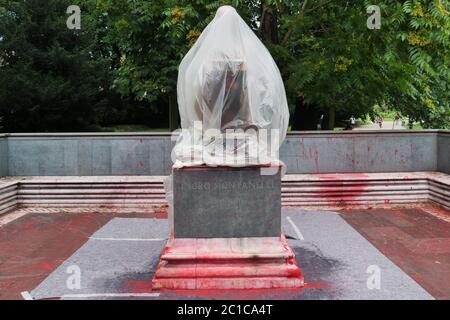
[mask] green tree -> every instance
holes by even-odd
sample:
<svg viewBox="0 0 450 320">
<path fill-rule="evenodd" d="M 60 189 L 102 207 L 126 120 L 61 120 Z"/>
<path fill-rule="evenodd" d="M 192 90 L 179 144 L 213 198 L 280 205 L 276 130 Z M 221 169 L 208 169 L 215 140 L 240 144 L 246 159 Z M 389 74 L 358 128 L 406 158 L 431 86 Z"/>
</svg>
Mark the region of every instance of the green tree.
<svg viewBox="0 0 450 320">
<path fill-rule="evenodd" d="M 330 128 L 334 127 L 334 114 L 362 116 L 366 113 L 370 113 L 374 104 L 387 102 L 394 108 L 423 121 L 427 126 L 442 127 L 448 126 L 448 92 L 449 76 L 447 67 L 448 63 L 449 28 L 448 1 L 376 1 L 381 8 L 382 22 L 380 30 L 371 30 L 366 27 L 367 14 L 366 9 L 373 1 L 326 1 L 312 1 L 304 0 L 299 4 L 291 1 L 273 2 L 279 12 L 281 43 L 271 45 L 274 55 L 281 63 L 289 95 L 294 100 L 297 94 L 302 96 L 306 104 L 310 104 L 324 112 L 328 111 Z"/>
<path fill-rule="evenodd" d="M 94 124 L 103 124 L 117 121 L 130 122 L 153 115 L 149 122 L 157 124 L 168 115 L 168 105 L 175 111 L 177 70 L 180 61 L 212 18 L 220 5 L 232 4 L 270 50 L 282 73 L 292 111 L 294 128 L 298 119 L 305 119 L 314 127 L 320 114 L 326 114 L 329 128 L 333 128 L 337 120 L 353 115 L 360 116 L 371 113 L 375 104 L 389 106 L 421 122 L 426 127 L 449 127 L 449 1 L 431 0 L 417 0 L 403 1 L 380 0 L 375 3 L 381 7 L 381 30 L 369 30 L 366 25 L 367 16 L 366 9 L 373 1 L 301 0 L 214 0 L 86 0 L 78 1 L 82 7 L 82 30 L 65 29 L 65 10 L 70 1 L 56 0 L 0 1 L 0 113 L 8 130 L 80 130 Z"/>
<path fill-rule="evenodd" d="M 69 15 L 66 13 L 67 7 L 73 3 L 67 0 L 40 0 L 18 1 L 0 0 L 0 114 L 3 118 L 5 131 L 58 131 L 85 130 L 91 128 L 97 121 L 96 108 L 105 107 L 107 101 L 105 95 L 110 85 L 110 78 L 108 74 L 109 61 L 104 59 L 98 49 L 92 22 L 88 15 L 82 17 L 81 30 L 69 30 L 65 24 Z M 87 11 L 93 1 L 78 1 L 82 11 Z"/>
<path fill-rule="evenodd" d="M 431 1 L 412 0 L 386 4 L 384 9 L 389 15 L 387 26 L 390 30 L 389 44 L 383 60 L 395 73 L 399 73 L 398 80 L 394 82 L 388 87 L 386 101 L 395 109 L 415 120 L 421 122 L 425 128 L 450 128 L 450 56 L 449 52 L 450 40 L 450 2 L 437 0 Z"/>
<path fill-rule="evenodd" d="M 309 121 L 317 121 L 320 114 L 327 114 L 329 129 L 335 126 L 335 117 L 346 118 L 352 114 L 363 117 L 366 113 L 371 113 L 375 104 L 386 104 L 421 121 L 428 127 L 445 127 L 448 122 L 448 60 L 448 1 L 397 1 L 381 0 L 376 3 L 381 7 L 382 25 L 380 30 L 367 29 L 367 10 L 372 1 L 359 1 L 305 0 L 301 1 L 277 0 L 259 1 L 179 1 L 166 11 L 172 19 L 164 24 L 179 39 L 196 39 L 190 35 L 198 35 L 220 5 L 229 3 L 235 6 L 239 12 L 272 53 L 282 73 L 291 106 L 307 106 L 314 111 L 316 117 Z M 293 121 L 307 115 L 293 111 Z M 182 13 L 183 19 L 174 18 L 173 12 Z M 187 50 L 182 41 L 176 44 L 183 47 L 182 53 Z M 424 9 L 422 17 L 416 17 L 420 12 Z"/>
</svg>

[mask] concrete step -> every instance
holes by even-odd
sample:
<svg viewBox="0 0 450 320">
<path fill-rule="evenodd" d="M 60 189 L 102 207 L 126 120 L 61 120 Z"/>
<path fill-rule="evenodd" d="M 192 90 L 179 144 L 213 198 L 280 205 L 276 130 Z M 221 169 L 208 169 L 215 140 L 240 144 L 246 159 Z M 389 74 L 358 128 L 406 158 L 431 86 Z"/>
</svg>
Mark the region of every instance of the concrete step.
<svg viewBox="0 0 450 320">
<path fill-rule="evenodd" d="M 173 278 L 160 278 L 152 280 L 152 290 L 159 290 L 163 289 L 168 290 L 191 290 L 198 289 L 196 290 L 233 289 L 288 289 L 299 288 L 304 285 L 304 280 L 294 277 L 255 277 L 227 278 L 223 277 L 219 278 L 209 277 L 207 278 L 188 278 L 184 279 L 180 278 L 175 279 Z"/>
<path fill-rule="evenodd" d="M 4 183 L 0 184 L 0 214 L 2 214 L 12 210 L 16 208 L 18 202 L 17 197 L 18 187 L 17 183 Z"/>
<path fill-rule="evenodd" d="M 297 288 L 302 286 L 304 282 L 301 272 L 295 261 L 295 256 L 285 238 L 283 236 L 272 238 L 234 238 L 190 239 L 170 239 L 160 261 L 152 283 L 152 289 L 227 289 L 231 288 L 240 289 L 275 288 Z"/>
<path fill-rule="evenodd" d="M 325 206 L 329 208 L 340 208 L 355 204 L 369 206 L 379 204 L 398 204 L 431 201 L 447 208 L 450 207 L 450 176 L 439 172 L 413 172 L 409 173 L 320 174 L 303 174 L 287 175 L 283 177 L 282 186 L 282 205 L 310 207 Z M 3 213 L 17 205 L 24 207 L 90 207 L 95 206 L 108 207 L 142 207 L 148 205 L 167 205 L 163 183 L 164 176 L 105 176 L 97 177 L 19 177 L 0 180 L 0 213 Z"/>
<path fill-rule="evenodd" d="M 232 277 L 236 278 L 241 277 L 270 277 L 276 275 L 283 277 L 293 277 L 299 275 L 298 267 L 294 265 L 285 265 L 285 260 L 270 259 L 267 261 L 254 261 L 258 259 L 250 259 L 245 262 L 241 261 L 233 263 L 233 260 L 225 260 L 215 263 L 206 263 L 199 261 L 196 263 L 170 263 L 159 271 L 158 276 L 160 278 L 183 278 Z"/>
<path fill-rule="evenodd" d="M 70 198 L 66 199 L 25 199 L 19 199 L 18 202 L 21 207 L 38 206 L 44 206 L 53 207 L 58 206 L 62 207 L 67 206 L 91 206 L 95 205 L 108 206 L 120 205 L 127 206 L 135 206 L 151 204 L 162 204 L 167 205 L 166 199 L 140 199 L 132 200 L 124 198 L 125 199 L 73 199 Z"/>
<path fill-rule="evenodd" d="M 190 259 L 199 260 L 214 260 L 218 261 L 223 260 L 270 259 L 288 259 L 294 256 L 293 251 L 280 245 L 280 241 L 285 241 L 277 237 L 271 237 L 261 238 L 183 238 L 170 240 L 166 252 L 165 250 L 160 259 L 170 261 L 175 260 L 177 261 Z"/>
<path fill-rule="evenodd" d="M 0 214 L 6 213 L 17 208 L 18 202 L 13 198 L 9 200 L 0 204 Z"/>
</svg>

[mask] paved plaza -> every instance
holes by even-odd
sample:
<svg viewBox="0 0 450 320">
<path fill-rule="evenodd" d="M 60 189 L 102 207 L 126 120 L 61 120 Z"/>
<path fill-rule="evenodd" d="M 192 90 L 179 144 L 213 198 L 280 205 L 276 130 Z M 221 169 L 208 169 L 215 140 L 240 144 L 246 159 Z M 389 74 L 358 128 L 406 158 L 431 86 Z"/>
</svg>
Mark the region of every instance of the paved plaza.
<svg viewBox="0 0 450 320">
<path fill-rule="evenodd" d="M 151 289 L 151 281 L 169 233 L 167 215 L 162 209 L 141 214 L 125 213 L 118 210 L 107 213 L 96 212 L 48 213 L 43 209 L 14 217 L 14 212 L 3 217 L 2 222 L 10 215 L 12 219 L 0 227 L 0 299 L 215 299 L 450 299 L 450 231 L 448 219 L 450 212 L 432 207 L 415 208 L 332 211 L 304 210 L 293 207 L 283 207 L 283 230 L 302 270 L 306 284 L 302 289 L 290 290 L 185 290 L 157 291 Z M 74 287 L 73 276 L 78 271 L 80 276 L 79 288 Z"/>
</svg>

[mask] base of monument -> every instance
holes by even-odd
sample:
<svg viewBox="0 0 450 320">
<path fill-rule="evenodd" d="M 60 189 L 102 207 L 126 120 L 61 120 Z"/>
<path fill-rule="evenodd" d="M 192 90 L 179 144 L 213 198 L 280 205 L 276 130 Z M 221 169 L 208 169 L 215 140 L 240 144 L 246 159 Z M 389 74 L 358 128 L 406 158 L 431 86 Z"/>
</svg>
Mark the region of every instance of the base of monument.
<svg viewBox="0 0 450 320">
<path fill-rule="evenodd" d="M 170 240 L 164 251 L 151 285 L 154 290 L 163 289 L 259 289 L 282 288 L 298 288 L 304 286 L 304 279 L 296 262 L 294 253 L 283 236 L 279 237 L 251 238 L 224 238 L 196 239 L 180 238 Z"/>
</svg>

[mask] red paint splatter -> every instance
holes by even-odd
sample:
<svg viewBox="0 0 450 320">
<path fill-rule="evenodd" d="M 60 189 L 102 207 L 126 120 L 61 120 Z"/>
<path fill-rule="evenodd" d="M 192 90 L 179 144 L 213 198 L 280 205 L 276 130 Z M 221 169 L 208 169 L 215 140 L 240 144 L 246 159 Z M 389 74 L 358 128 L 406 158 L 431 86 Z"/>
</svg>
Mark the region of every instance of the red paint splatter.
<svg viewBox="0 0 450 320">
<path fill-rule="evenodd" d="M 319 154 L 317 150 L 315 150 L 314 155 L 314 159 L 316 168 L 316 172 L 320 173 L 318 172 L 320 172 L 319 159 Z"/>
<path fill-rule="evenodd" d="M 315 283 L 305 283 L 304 287 L 301 289 L 329 289 L 331 287 L 329 283 L 322 283 L 319 282 Z"/>
<path fill-rule="evenodd" d="M 304 142 L 304 138 L 302 136 L 301 138 L 301 142 L 302 154 L 302 158 L 303 160 L 307 160 L 307 156 L 306 154 Z"/>
<path fill-rule="evenodd" d="M 40 264 L 40 267 L 45 270 L 50 271 L 51 271 L 55 268 L 54 267 L 51 263 L 49 263 L 44 262 Z"/>
<path fill-rule="evenodd" d="M 316 289 L 321 290 L 329 290 L 332 286 L 327 283 L 306 283 L 302 288 L 276 289 L 234 289 L 208 290 L 204 289 L 182 290 L 178 289 L 170 290 L 159 290 L 157 292 L 198 297 L 222 299 L 245 300 L 255 300 L 266 299 L 270 295 L 271 298 L 277 297 L 278 298 L 286 298 L 301 294 L 306 290 Z"/>
<path fill-rule="evenodd" d="M 321 200 L 333 202 L 336 207 L 345 207 L 350 205 L 362 195 L 365 194 L 365 190 L 367 187 L 367 175 L 358 173 L 347 173 L 349 174 L 323 175 L 313 175 L 323 181 L 320 187 Z"/>
<path fill-rule="evenodd" d="M 152 284 L 151 280 L 149 281 L 128 281 L 125 285 L 125 289 L 124 287 L 125 292 L 136 293 L 144 293 L 151 292 L 152 290 Z"/>
</svg>

